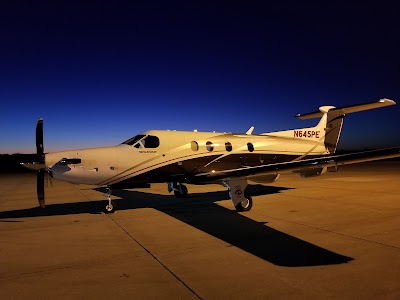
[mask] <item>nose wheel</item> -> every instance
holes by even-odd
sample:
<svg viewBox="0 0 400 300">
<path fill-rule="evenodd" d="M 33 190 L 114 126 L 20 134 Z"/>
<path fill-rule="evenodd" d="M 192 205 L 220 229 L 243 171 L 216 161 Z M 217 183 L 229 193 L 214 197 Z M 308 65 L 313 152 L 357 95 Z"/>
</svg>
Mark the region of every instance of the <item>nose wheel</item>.
<svg viewBox="0 0 400 300">
<path fill-rule="evenodd" d="M 109 214 L 107 213 L 111 213 L 115 212 L 115 204 L 111 199 L 111 194 L 112 192 L 110 188 L 107 188 L 107 199 L 108 200 L 104 201 L 103 210 L 103 212 Z"/>
</svg>

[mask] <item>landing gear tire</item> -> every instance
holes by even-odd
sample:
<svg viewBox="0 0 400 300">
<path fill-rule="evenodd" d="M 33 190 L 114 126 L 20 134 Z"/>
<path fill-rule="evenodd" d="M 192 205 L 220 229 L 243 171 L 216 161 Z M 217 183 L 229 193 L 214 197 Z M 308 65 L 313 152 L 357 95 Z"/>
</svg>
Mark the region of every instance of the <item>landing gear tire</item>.
<svg viewBox="0 0 400 300">
<path fill-rule="evenodd" d="M 188 190 L 186 186 L 182 184 L 178 185 L 178 186 L 177 190 L 174 190 L 174 193 L 177 198 L 186 198 L 188 194 Z"/>
<path fill-rule="evenodd" d="M 109 203 L 108 199 L 107 201 L 104 201 L 103 208 L 103 212 L 107 214 L 112 213 L 116 212 L 115 211 L 115 203 L 113 202 Z"/>
<path fill-rule="evenodd" d="M 241 212 L 248 211 L 252 208 L 253 203 L 252 198 L 250 195 L 246 195 L 245 193 L 245 199 L 239 203 L 235 206 L 237 212 Z"/>
</svg>

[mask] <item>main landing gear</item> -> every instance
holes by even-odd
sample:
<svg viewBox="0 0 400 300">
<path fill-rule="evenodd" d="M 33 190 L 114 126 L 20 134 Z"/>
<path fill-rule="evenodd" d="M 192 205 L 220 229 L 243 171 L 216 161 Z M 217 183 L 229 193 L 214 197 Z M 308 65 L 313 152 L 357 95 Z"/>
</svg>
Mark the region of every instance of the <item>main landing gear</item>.
<svg viewBox="0 0 400 300">
<path fill-rule="evenodd" d="M 178 198 L 186 198 L 188 194 L 188 190 L 186 186 L 180 183 L 170 182 L 168 184 L 168 190 L 169 192 L 174 191 L 174 195 Z"/>
<path fill-rule="evenodd" d="M 243 212 L 251 210 L 253 203 L 252 197 L 248 194 L 245 190 L 248 184 L 246 178 L 235 178 L 235 179 L 223 181 L 223 183 L 228 189 L 230 197 L 235 207 L 236 211 Z M 174 191 L 175 196 L 178 198 L 184 198 L 188 195 L 188 190 L 186 186 L 180 183 L 172 182 L 168 182 L 168 192 Z"/>
<path fill-rule="evenodd" d="M 250 211 L 253 205 L 253 201 L 251 196 L 246 193 L 244 193 L 244 199 L 238 203 L 235 207 L 236 211 L 240 212 L 249 211 Z"/>
<path fill-rule="evenodd" d="M 236 179 L 224 181 L 223 183 L 227 188 L 228 186 L 229 195 L 235 207 L 236 211 L 241 212 L 248 211 L 252 208 L 253 204 L 253 202 L 252 198 L 249 194 L 245 192 L 245 190 L 248 184 L 246 178 L 234 178 Z"/>
<path fill-rule="evenodd" d="M 107 194 L 107 199 L 108 200 L 104 201 L 103 208 L 103 212 L 106 213 L 111 213 L 115 212 L 115 204 L 111 199 L 111 194 L 112 192 L 110 188 L 108 187 L 106 188 Z"/>
</svg>

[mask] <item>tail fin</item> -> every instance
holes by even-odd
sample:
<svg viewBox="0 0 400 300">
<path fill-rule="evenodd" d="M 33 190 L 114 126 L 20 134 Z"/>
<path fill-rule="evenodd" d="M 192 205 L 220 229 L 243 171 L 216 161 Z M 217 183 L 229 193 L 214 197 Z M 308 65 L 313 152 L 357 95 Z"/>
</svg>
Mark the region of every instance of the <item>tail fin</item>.
<svg viewBox="0 0 400 300">
<path fill-rule="evenodd" d="M 333 106 L 323 106 L 319 108 L 319 111 L 311 113 L 298 115 L 296 117 L 300 119 L 308 119 L 321 117 L 321 119 L 317 126 L 314 128 L 324 133 L 322 138 L 326 148 L 330 153 L 334 153 L 336 149 L 339 139 L 343 123 L 343 119 L 345 115 L 350 113 L 379 108 L 397 104 L 392 100 L 384 98 L 376 102 L 374 102 L 337 108 Z"/>
</svg>

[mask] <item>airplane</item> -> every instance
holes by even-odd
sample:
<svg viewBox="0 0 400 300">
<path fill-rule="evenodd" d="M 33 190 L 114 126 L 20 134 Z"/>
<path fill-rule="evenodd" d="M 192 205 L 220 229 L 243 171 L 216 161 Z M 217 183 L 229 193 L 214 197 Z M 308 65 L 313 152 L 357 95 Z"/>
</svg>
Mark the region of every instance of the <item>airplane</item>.
<svg viewBox="0 0 400 300">
<path fill-rule="evenodd" d="M 249 211 L 253 205 L 252 196 L 245 191 L 249 181 L 264 184 L 272 183 L 278 179 L 280 174 L 292 172 L 306 178 L 322 175 L 328 171 L 337 171 L 338 166 L 396 157 L 400 157 L 400 147 L 339 155 L 335 154 L 345 115 L 351 113 L 389 106 L 397 104 L 392 100 L 384 98 L 374 102 L 341 107 L 329 106 L 321 106 L 317 112 L 296 115 L 300 119 L 320 118 L 318 124 L 314 127 L 258 134 L 252 134 L 254 127 L 250 128 L 245 134 L 239 134 L 220 132 L 149 130 L 133 137 L 116 146 L 73 150 L 50 153 L 44 153 L 43 138 L 43 119 L 39 119 L 36 128 L 36 142 L 37 162 L 21 163 L 23 166 L 37 171 L 37 196 L 40 207 L 45 208 L 44 176 L 46 172 L 52 177 L 75 184 L 88 184 L 107 188 L 107 198 L 104 202 L 103 209 L 105 213 L 115 212 L 115 205 L 111 198 L 112 189 L 127 189 L 149 187 L 151 183 L 167 183 L 169 193 L 173 191 L 176 197 L 187 197 L 188 190 L 185 184 L 204 184 L 217 183 L 226 186 L 236 211 L 240 212 Z"/>
</svg>

